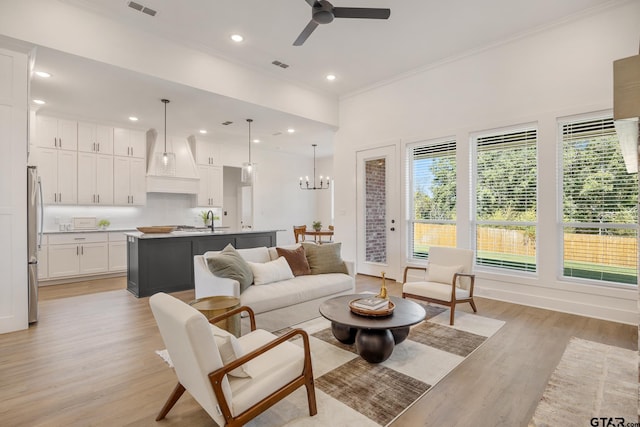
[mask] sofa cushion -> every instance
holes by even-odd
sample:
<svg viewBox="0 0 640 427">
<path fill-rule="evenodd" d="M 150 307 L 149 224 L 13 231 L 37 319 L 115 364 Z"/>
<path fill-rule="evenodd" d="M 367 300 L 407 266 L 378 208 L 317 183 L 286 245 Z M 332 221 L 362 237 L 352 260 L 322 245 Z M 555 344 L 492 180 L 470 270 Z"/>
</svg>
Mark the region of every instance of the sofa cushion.
<svg viewBox="0 0 640 427">
<path fill-rule="evenodd" d="M 210 325 L 212 331 L 223 363 L 225 365 L 246 354 L 236 337 L 230 333 L 214 325 Z M 244 364 L 239 367 L 229 372 L 229 374 L 238 377 L 250 377 L 249 368 L 247 364 Z"/>
<path fill-rule="evenodd" d="M 464 266 L 460 265 L 443 265 L 430 263 L 428 269 L 428 281 L 433 282 L 447 284 L 451 285 L 453 280 L 454 274 L 462 272 Z"/>
<path fill-rule="evenodd" d="M 340 273 L 331 273 L 319 275 L 309 275 L 299 276 L 291 279 L 273 283 L 266 286 L 252 286 L 240 295 L 241 304 L 249 306 L 253 309 L 256 314 L 269 311 L 331 295 L 353 289 L 354 280 L 351 276 Z"/>
<path fill-rule="evenodd" d="M 292 279 L 294 276 L 290 267 L 285 258 L 281 257 L 276 260 L 263 263 L 248 262 L 253 274 L 254 280 L 254 285 L 264 285 L 283 280 Z"/>
<path fill-rule="evenodd" d="M 348 274 L 347 268 L 341 257 L 341 243 L 337 243 L 317 245 L 304 242 L 302 243 L 310 268 L 312 276 L 313 275 L 329 273 L 341 273 Z"/>
<path fill-rule="evenodd" d="M 296 250 L 289 250 L 284 248 L 276 247 L 276 251 L 279 256 L 284 258 L 287 262 L 290 267 L 292 272 L 294 276 L 308 275 L 311 274 L 310 266 L 307 260 L 305 250 L 303 246 L 299 246 Z"/>
<path fill-rule="evenodd" d="M 235 249 L 238 253 L 245 261 L 258 263 L 262 263 L 267 262 L 271 260 L 269 253 L 268 247 L 261 246 L 263 247 L 248 248 L 242 249 Z"/>
<path fill-rule="evenodd" d="M 451 284 L 446 284 L 434 282 L 408 282 L 403 284 L 402 292 L 409 294 L 422 296 L 444 301 L 451 301 L 452 292 L 452 288 Z M 455 291 L 456 299 L 463 299 L 469 297 L 469 291 L 456 286 Z"/>
<path fill-rule="evenodd" d="M 207 263 L 210 270 L 213 274 L 219 277 L 228 278 L 239 281 L 240 286 L 241 293 L 249 287 L 253 282 L 253 273 L 247 262 L 242 258 L 230 243 L 219 253 L 211 256 L 207 258 Z"/>
</svg>

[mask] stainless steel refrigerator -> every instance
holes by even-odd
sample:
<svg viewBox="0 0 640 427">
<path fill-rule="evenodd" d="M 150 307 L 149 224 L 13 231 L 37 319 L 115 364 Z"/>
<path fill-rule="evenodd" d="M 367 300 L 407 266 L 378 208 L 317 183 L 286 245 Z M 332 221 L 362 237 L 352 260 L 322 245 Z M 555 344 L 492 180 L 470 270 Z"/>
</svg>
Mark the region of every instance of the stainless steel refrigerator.
<svg viewBox="0 0 640 427">
<path fill-rule="evenodd" d="M 28 318 L 30 324 L 38 321 L 38 250 L 42 242 L 43 209 L 41 183 L 35 166 L 27 166 L 27 207 L 28 265 Z"/>
</svg>

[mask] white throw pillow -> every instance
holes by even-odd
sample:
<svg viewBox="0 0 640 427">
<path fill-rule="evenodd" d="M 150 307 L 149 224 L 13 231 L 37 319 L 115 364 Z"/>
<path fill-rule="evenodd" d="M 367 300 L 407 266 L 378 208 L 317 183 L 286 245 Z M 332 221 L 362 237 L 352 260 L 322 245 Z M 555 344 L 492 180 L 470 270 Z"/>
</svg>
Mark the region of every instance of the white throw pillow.
<svg viewBox="0 0 640 427">
<path fill-rule="evenodd" d="M 430 282 L 434 282 L 447 284 L 451 284 L 455 273 L 461 273 L 463 269 L 463 265 L 441 265 L 430 263 L 428 267 L 428 279 Z"/>
<path fill-rule="evenodd" d="M 273 261 L 262 263 L 258 263 L 248 262 L 249 265 L 253 273 L 254 279 L 254 285 L 262 285 L 294 278 L 292 271 L 288 263 L 284 257 L 281 257 Z"/>
<path fill-rule="evenodd" d="M 232 334 L 214 325 L 210 325 L 224 366 L 245 354 L 237 338 Z M 251 377 L 247 364 L 244 364 L 239 367 L 229 372 L 230 375 L 238 377 Z"/>
</svg>

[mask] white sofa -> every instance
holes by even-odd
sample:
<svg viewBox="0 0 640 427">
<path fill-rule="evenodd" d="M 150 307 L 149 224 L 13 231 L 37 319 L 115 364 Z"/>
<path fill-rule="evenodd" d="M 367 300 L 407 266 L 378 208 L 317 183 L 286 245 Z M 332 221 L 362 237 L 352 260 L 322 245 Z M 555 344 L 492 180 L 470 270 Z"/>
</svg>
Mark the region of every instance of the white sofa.
<svg viewBox="0 0 640 427">
<path fill-rule="evenodd" d="M 194 270 L 195 292 L 196 299 L 209 296 L 224 295 L 239 297 L 242 305 L 250 306 L 254 311 L 259 328 L 273 331 L 305 321 L 319 316 L 318 307 L 326 299 L 340 295 L 355 293 L 355 275 L 353 262 L 345 261 L 349 274 L 335 273 L 297 276 L 292 279 L 257 286 L 253 284 L 240 294 L 240 285 L 238 281 L 232 279 L 217 277 L 208 269 L 207 258 L 220 252 L 209 251 L 202 255 L 194 255 Z M 237 251 L 245 261 L 263 263 L 275 260 L 279 257 L 275 248 L 260 247 L 248 249 L 238 249 Z M 285 249 L 296 249 L 300 244 L 281 247 Z"/>
</svg>

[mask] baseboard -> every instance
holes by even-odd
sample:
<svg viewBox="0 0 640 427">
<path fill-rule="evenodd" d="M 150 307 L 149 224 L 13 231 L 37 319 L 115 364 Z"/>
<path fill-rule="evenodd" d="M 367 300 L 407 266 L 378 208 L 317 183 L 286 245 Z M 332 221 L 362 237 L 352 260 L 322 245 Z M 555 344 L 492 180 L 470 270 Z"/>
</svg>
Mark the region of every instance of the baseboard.
<svg viewBox="0 0 640 427">
<path fill-rule="evenodd" d="M 69 283 L 74 283 L 87 281 L 99 279 L 102 279 L 126 276 L 127 272 L 123 271 L 121 272 L 115 272 L 97 275 L 85 276 L 79 276 L 62 278 L 52 279 L 43 279 L 39 280 L 38 285 L 39 287 Z"/>
</svg>

